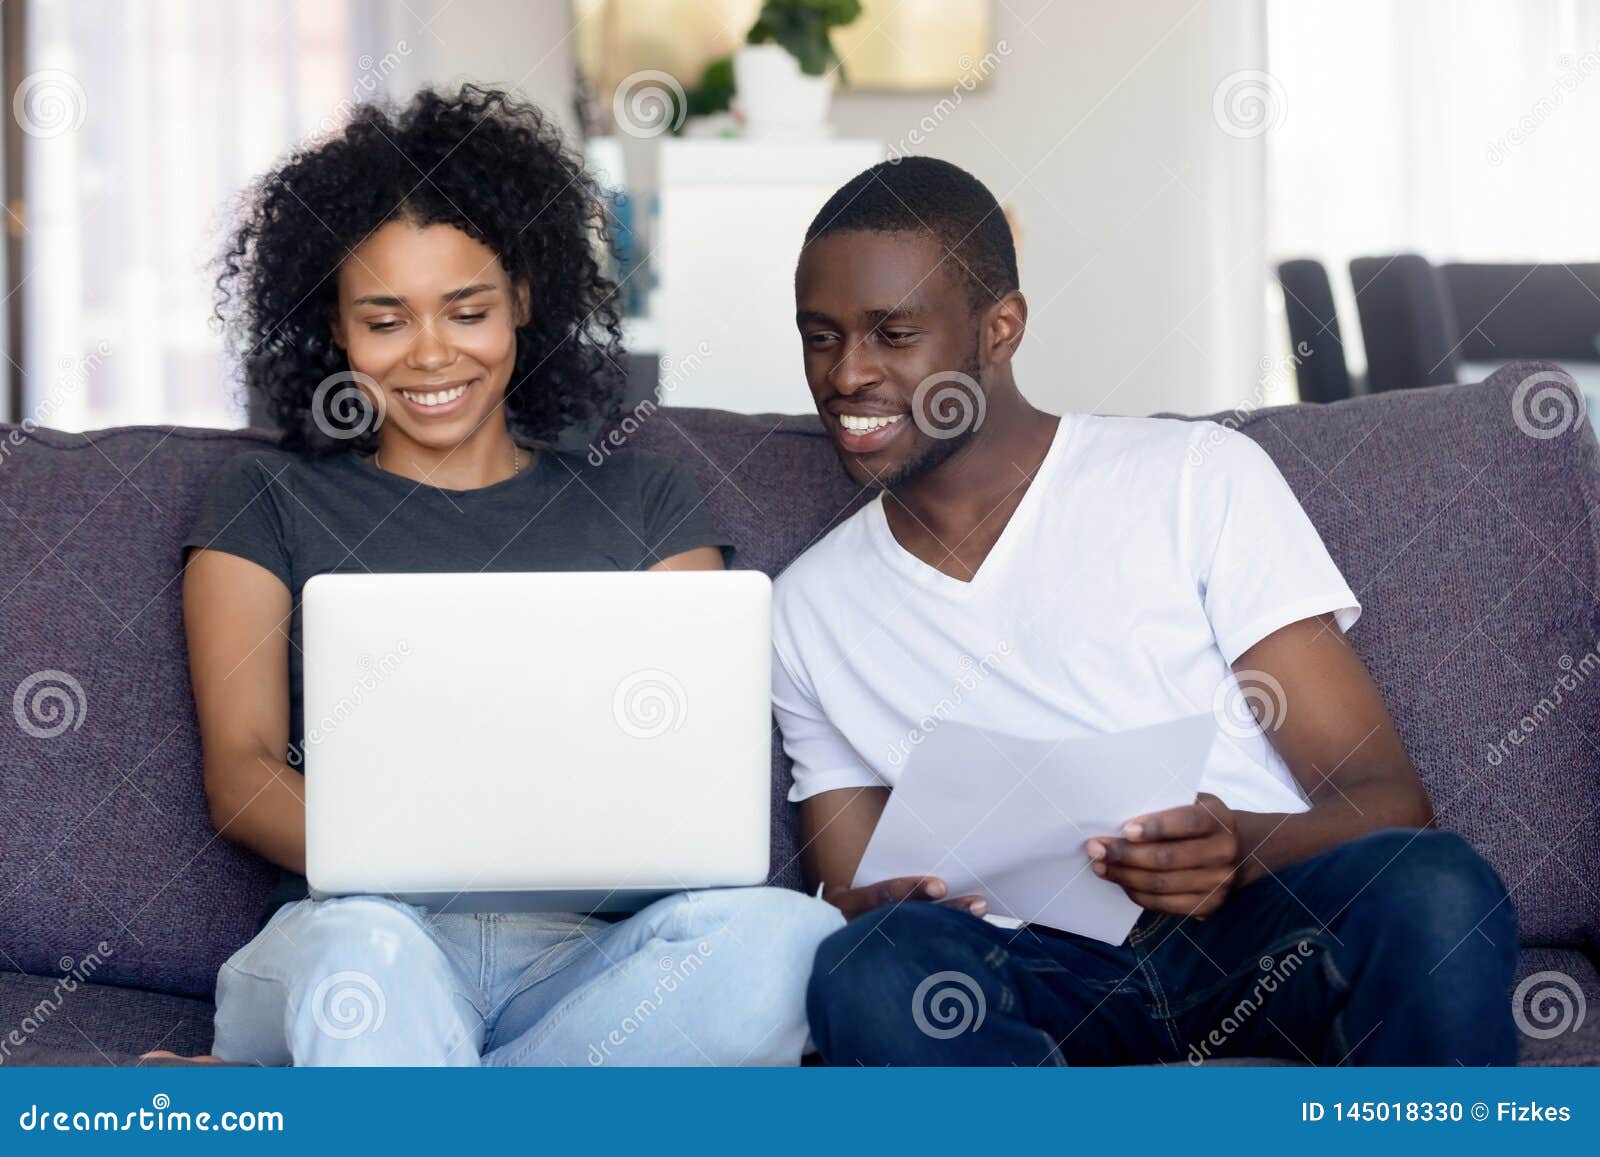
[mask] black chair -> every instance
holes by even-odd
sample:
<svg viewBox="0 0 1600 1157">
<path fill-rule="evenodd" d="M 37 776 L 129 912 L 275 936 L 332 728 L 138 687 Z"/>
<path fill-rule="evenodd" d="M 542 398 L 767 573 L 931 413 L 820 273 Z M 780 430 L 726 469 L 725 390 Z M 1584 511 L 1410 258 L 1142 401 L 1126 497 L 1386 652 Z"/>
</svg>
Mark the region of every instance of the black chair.
<svg viewBox="0 0 1600 1157">
<path fill-rule="evenodd" d="M 1395 389 L 1445 384 L 1457 381 L 1462 356 L 1460 335 L 1455 312 L 1439 271 L 1418 254 L 1355 258 L 1349 263 L 1367 358 L 1367 390 L 1374 393 Z"/>
<path fill-rule="evenodd" d="M 1352 387 L 1329 277 L 1322 263 L 1313 259 L 1291 259 L 1277 265 L 1277 274 L 1284 293 L 1286 318 L 1295 356 L 1297 385 L 1300 401 L 1324 403 L 1352 397 Z"/>
<path fill-rule="evenodd" d="M 1493 362 L 1527 358 L 1560 361 L 1600 362 L 1600 264 L 1453 263 L 1439 267 L 1457 318 L 1462 322 L 1461 356 L 1468 361 Z"/>
</svg>

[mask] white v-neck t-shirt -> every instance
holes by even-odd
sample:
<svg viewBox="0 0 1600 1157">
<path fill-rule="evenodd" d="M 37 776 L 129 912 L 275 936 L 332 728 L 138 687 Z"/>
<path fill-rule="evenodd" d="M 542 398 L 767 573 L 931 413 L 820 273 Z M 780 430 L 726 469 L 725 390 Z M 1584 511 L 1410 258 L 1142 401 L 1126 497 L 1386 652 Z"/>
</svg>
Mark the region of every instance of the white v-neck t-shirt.
<svg viewBox="0 0 1600 1157">
<path fill-rule="evenodd" d="M 1309 804 L 1246 702 L 1257 699 L 1273 721 L 1294 708 L 1269 678 L 1232 669 L 1231 664 L 1255 643 L 1287 624 L 1328 612 L 1347 630 L 1359 616 L 1360 606 L 1274 462 L 1250 438 L 1212 422 L 1068 415 L 1007 526 L 971 582 L 956 580 L 919 560 L 894 539 L 880 495 L 796 560 L 774 586 L 773 702 L 794 773 L 793 802 L 835 789 L 893 785 L 944 723 L 954 723 L 1025 738 L 1068 739 L 1125 730 L 1214 711 L 1220 728 L 1200 786 L 1237 811 L 1300 812 Z"/>
</svg>

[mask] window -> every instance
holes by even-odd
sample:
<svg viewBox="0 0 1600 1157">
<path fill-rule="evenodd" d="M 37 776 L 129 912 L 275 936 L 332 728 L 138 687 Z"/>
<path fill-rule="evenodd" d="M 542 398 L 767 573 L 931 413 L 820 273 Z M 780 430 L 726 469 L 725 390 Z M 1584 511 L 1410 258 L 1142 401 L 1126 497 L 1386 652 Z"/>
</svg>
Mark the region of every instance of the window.
<svg viewBox="0 0 1600 1157">
<path fill-rule="evenodd" d="M 396 5 L 326 0 L 258 0 L 249 4 L 180 0 L 130 4 L 115 0 L 32 0 L 26 5 L 24 68 L 12 86 L 13 127 L 19 131 L 22 205 L 13 207 L 23 239 L 9 287 L 22 301 L 12 372 L 21 374 L 21 415 L 40 425 L 72 430 L 133 423 L 242 425 L 247 410 L 212 317 L 213 261 L 227 233 L 231 200 L 294 143 L 335 128 L 356 102 L 409 91 L 426 78 L 429 4 Z"/>
</svg>

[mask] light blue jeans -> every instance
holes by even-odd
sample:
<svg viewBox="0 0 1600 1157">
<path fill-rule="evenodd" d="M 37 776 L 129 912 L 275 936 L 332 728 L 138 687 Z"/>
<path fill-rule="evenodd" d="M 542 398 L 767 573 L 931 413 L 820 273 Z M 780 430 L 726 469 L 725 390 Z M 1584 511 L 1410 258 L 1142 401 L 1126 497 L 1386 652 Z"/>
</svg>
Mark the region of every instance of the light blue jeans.
<svg viewBox="0 0 1600 1157">
<path fill-rule="evenodd" d="M 798 1063 L 806 1043 L 805 994 L 816 948 L 844 923 L 836 908 L 797 892 L 765 887 L 684 893 L 668 897 L 617 924 L 572 914 L 438 914 L 376 896 L 300 901 L 281 908 L 262 931 L 223 965 L 218 980 L 214 1053 L 226 1061 L 271 1065 L 790 1065 Z"/>
</svg>

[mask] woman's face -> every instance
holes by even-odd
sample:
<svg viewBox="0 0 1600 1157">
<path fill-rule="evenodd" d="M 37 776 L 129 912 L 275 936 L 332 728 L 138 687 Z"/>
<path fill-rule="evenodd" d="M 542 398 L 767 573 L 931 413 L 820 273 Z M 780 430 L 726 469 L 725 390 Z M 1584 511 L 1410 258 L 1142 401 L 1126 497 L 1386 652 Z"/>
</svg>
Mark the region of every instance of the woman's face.
<svg viewBox="0 0 1600 1157">
<path fill-rule="evenodd" d="M 450 225 L 421 226 L 394 220 L 379 228 L 345 259 L 338 273 L 338 306 L 332 322 L 336 342 L 346 351 L 350 370 L 378 384 L 385 439 L 398 433 L 423 446 L 442 450 L 459 444 L 478 431 L 504 429 L 500 410 L 515 363 L 516 329 L 526 312 L 526 294 L 517 294 L 494 251 Z"/>
</svg>

